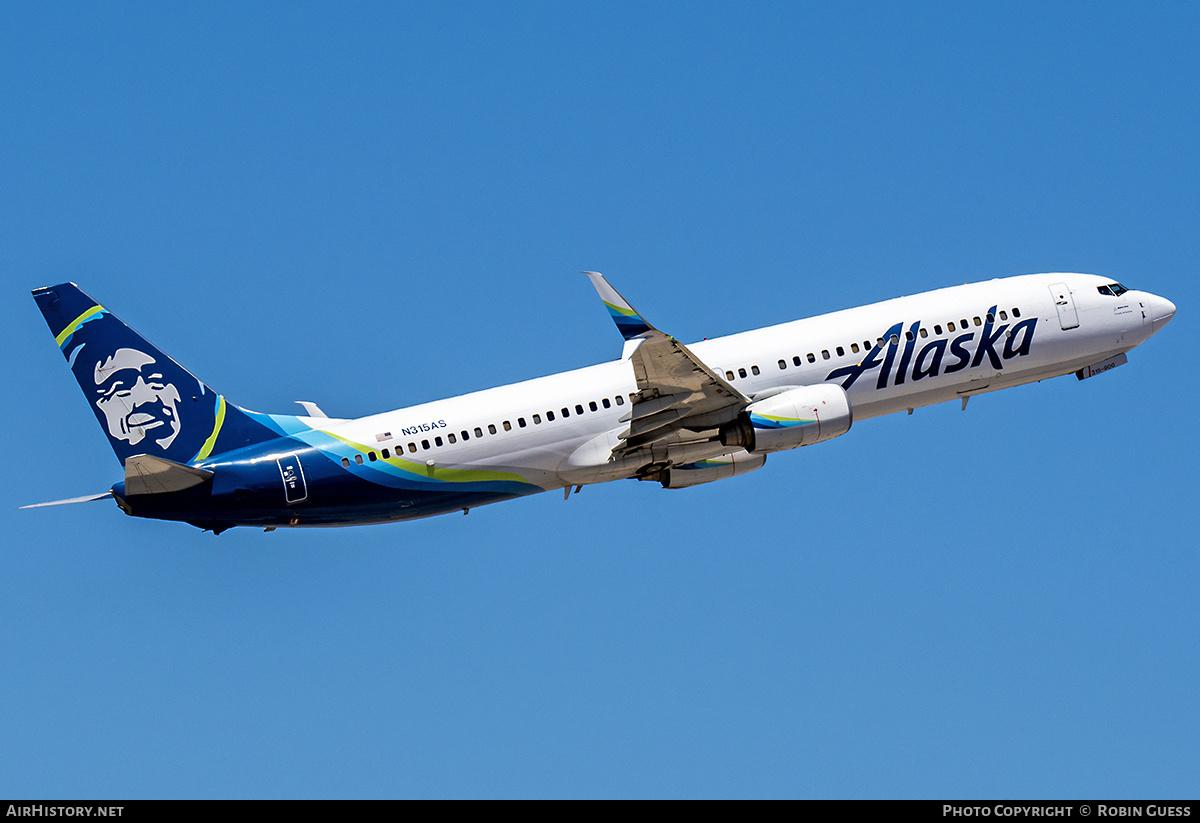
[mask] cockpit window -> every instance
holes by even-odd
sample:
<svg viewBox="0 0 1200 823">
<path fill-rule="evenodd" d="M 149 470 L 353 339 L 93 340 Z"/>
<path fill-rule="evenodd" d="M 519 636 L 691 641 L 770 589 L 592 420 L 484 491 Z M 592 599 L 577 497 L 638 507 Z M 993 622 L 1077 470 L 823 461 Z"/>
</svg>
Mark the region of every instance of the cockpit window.
<svg viewBox="0 0 1200 823">
<path fill-rule="evenodd" d="M 1100 294 L 1110 296 L 1119 296 L 1127 292 L 1129 290 L 1122 285 L 1114 282 L 1106 285 L 1102 285 L 1097 287 Z"/>
<path fill-rule="evenodd" d="M 1113 293 L 1108 285 L 1102 285 L 1097 287 L 1098 291 L 1101 295 L 1113 296 Z"/>
</svg>

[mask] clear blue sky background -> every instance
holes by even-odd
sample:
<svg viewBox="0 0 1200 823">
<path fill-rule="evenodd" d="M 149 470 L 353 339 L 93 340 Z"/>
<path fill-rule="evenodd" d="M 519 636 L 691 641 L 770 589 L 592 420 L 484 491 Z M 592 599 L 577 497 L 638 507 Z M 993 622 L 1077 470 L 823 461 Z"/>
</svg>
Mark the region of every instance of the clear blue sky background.
<svg viewBox="0 0 1200 823">
<path fill-rule="evenodd" d="M 5 4 L 0 9 L 0 304 L 8 360 L 0 560 L 0 796 L 99 797 L 416 796 L 1195 797 L 1200 789 L 1196 280 L 1200 246 L 1200 7 L 1193 3 L 707 3 L 521 3 Z M 390 527 L 209 534 L 181 525 L 127 518 L 109 502 L 17 512 L 16 505 L 105 491 L 121 473 L 27 291 L 71 278 L 235 402 L 260 411 L 295 412 L 294 399 L 314 400 L 338 417 L 365 414 L 616 358 L 621 340 L 579 269 L 600 269 L 659 327 L 690 341 L 962 282 L 1039 271 L 1097 272 L 1175 300 L 1179 316 L 1116 371 L 1082 383 L 1066 378 L 869 422 L 830 444 L 772 457 L 760 473 L 681 492 L 628 481 Z"/>
</svg>

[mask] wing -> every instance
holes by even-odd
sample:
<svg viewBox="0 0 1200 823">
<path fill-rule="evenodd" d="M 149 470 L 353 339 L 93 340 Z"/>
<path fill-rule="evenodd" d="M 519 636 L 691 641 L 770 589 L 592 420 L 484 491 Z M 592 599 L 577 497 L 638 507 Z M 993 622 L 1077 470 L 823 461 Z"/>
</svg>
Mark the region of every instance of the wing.
<svg viewBox="0 0 1200 823">
<path fill-rule="evenodd" d="M 657 443 L 712 439 L 712 431 L 736 420 L 751 401 L 696 357 L 686 346 L 652 326 L 597 272 L 586 272 L 626 341 L 623 357 L 631 362 L 638 388 L 631 411 L 622 421 L 630 423 L 613 452 L 614 458 L 631 457 Z"/>
</svg>

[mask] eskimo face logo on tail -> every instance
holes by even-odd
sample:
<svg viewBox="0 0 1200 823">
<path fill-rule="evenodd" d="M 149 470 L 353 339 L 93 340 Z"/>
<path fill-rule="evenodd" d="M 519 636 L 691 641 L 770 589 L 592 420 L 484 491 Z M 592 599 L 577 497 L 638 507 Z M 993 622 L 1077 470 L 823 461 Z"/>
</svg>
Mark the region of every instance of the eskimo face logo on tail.
<svg viewBox="0 0 1200 823">
<path fill-rule="evenodd" d="M 95 364 L 94 375 L 97 397 L 96 406 L 103 414 L 110 434 L 113 438 L 136 445 L 149 435 L 162 450 L 168 449 L 179 433 L 181 428 L 178 406 L 181 396 L 174 384 L 166 382 L 155 358 L 136 349 L 119 348 L 109 357 Z"/>
<path fill-rule="evenodd" d="M 846 391 L 867 372 L 879 369 L 875 389 L 883 389 L 891 385 L 901 385 L 908 379 L 916 381 L 979 366 L 986 360 L 994 371 L 1002 371 L 1004 361 L 1029 354 L 1038 318 L 1029 318 L 1013 325 L 994 326 L 998 308 L 994 306 L 988 310 L 977 342 L 975 332 L 968 332 L 952 338 L 940 337 L 927 343 L 917 352 L 922 321 L 913 322 L 906 331 L 904 322 L 893 324 L 860 363 L 832 370 L 825 381 L 840 381 Z M 905 343 L 900 345 L 902 335 Z"/>
</svg>

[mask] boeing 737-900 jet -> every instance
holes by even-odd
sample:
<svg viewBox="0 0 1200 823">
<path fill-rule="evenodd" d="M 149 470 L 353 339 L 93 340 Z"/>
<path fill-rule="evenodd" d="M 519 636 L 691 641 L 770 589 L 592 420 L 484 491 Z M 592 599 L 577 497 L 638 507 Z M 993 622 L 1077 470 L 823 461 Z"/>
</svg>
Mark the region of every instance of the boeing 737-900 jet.
<svg viewBox="0 0 1200 823">
<path fill-rule="evenodd" d="M 70 282 L 32 293 L 124 470 L 124 479 L 102 494 L 55 503 L 111 498 L 128 515 L 182 521 L 218 533 L 234 526 L 299 527 L 384 523 L 459 511 L 540 492 L 624 479 L 652 480 L 675 490 L 759 470 L 769 455 L 845 435 L 853 421 L 953 400 L 966 404 L 973 395 L 1073 373 L 1081 380 L 1126 363 L 1126 353 L 1168 324 L 1176 309 L 1170 301 L 1099 276 L 1073 273 L 1035 274 L 962 285 L 685 345 L 651 325 L 598 273 L 586 272 L 626 342 L 619 360 L 356 419 L 330 419 L 312 402 L 301 402 L 305 415 L 265 414 L 242 409 L 198 379 Z"/>
</svg>

